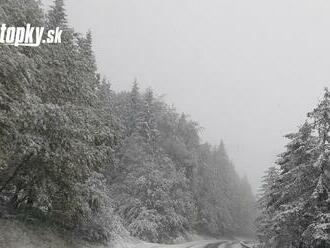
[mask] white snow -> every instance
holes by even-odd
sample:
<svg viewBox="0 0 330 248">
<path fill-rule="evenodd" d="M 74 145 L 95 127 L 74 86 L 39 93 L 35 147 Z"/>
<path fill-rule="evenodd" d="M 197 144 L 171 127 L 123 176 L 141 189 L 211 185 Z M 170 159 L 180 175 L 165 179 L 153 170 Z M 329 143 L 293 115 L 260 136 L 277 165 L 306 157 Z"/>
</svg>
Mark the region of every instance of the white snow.
<svg viewBox="0 0 330 248">
<path fill-rule="evenodd" d="M 155 244 L 143 242 L 136 240 L 125 241 L 119 242 L 116 243 L 115 248 L 203 248 L 208 244 L 212 244 L 218 242 L 225 241 L 223 240 L 215 240 L 209 239 L 211 240 L 204 240 L 188 242 L 180 244 L 169 245 L 159 244 Z M 226 242 L 222 244 L 217 248 L 242 248 L 239 241 L 226 241 Z"/>
</svg>

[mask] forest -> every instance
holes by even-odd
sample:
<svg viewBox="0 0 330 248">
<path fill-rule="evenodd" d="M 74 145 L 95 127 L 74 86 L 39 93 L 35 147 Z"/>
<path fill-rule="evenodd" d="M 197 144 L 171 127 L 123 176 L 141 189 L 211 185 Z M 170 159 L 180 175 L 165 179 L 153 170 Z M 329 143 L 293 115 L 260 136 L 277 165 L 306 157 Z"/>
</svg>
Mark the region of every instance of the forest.
<svg viewBox="0 0 330 248">
<path fill-rule="evenodd" d="M 219 144 L 215 146 L 203 142 L 200 135 L 201 127 L 187 115 L 179 113 L 151 89 L 140 89 L 138 82 L 132 82 L 132 88 L 122 92 L 113 91 L 108 79 L 99 74 L 92 46 L 92 33 L 82 34 L 75 31 L 68 23 L 63 0 L 55 0 L 49 11 L 45 12 L 38 0 L 0 0 L 0 22 L 19 27 L 29 23 L 33 26 L 44 27 L 48 30 L 60 27 L 63 32 L 61 44 L 43 44 L 38 47 L 28 47 L 0 46 L 0 218 L 13 218 L 38 225 L 42 223 L 92 242 L 108 242 L 122 232 L 146 241 L 168 243 L 186 233 L 195 232 L 217 237 L 254 234 L 255 198 L 247 179 L 238 175 L 226 151 L 224 144 L 219 136 Z M 314 144 L 317 149 L 318 159 L 321 169 L 323 157 L 328 155 L 320 139 L 302 133 L 292 137 L 296 140 L 304 136 L 304 147 Z M 296 161 L 295 144 L 283 159 Z M 295 171 L 294 162 L 284 163 L 280 166 L 288 172 Z M 323 128 L 321 113 L 315 112 L 312 116 L 318 120 L 318 127 Z M 263 211 L 263 224 L 274 214 Z M 323 199 L 322 182 L 320 178 L 319 187 Z M 319 214 L 320 221 L 328 216 Z M 320 209 L 326 202 L 320 200 Z M 288 174 L 292 182 L 295 176 Z M 270 193 L 266 190 L 264 200 Z M 265 231 L 265 237 L 272 234 Z M 303 130 L 310 130 L 308 125 Z"/>
<path fill-rule="evenodd" d="M 286 146 L 286 151 L 279 155 L 275 166 L 269 168 L 264 177 L 261 193 L 258 202 L 260 210 L 260 215 L 257 219 L 258 227 L 258 238 L 260 241 L 260 246 L 266 248 L 270 247 L 281 248 L 325 248 L 330 247 L 330 199 L 329 195 L 330 183 L 330 170 L 329 166 L 330 144 L 330 92 L 325 88 L 324 96 L 314 110 L 307 114 L 308 119 L 300 126 L 298 132 L 285 135 L 289 142 Z"/>
<path fill-rule="evenodd" d="M 233 241 L 236 237 L 253 237 L 257 248 L 330 248 L 330 92 L 326 89 L 317 106 L 312 110 L 297 131 L 286 135 L 288 143 L 273 165 L 265 165 L 268 169 L 264 176 L 260 192 L 255 196 L 246 177 L 241 177 L 226 151 L 225 145 L 220 136 L 217 146 L 203 141 L 201 133 L 202 127 L 187 114 L 180 113 L 160 96 L 162 92 L 141 88 L 138 80 L 132 80 L 131 88 L 121 91 L 115 91 L 108 78 L 98 72 L 91 31 L 84 34 L 77 32 L 69 25 L 64 0 L 54 0 L 49 10 L 45 10 L 38 0 L 0 0 L 0 24 L 19 27 L 29 24 L 51 30 L 58 28 L 63 30 L 61 43 L 45 44 L 35 47 L 0 45 L 0 220 L 18 221 L 29 225 L 50 227 L 61 233 L 96 244 L 106 244 L 121 236 L 130 236 L 142 241 L 167 244 L 193 233 L 220 239 L 215 243 L 203 247 L 238 247 L 234 243 L 219 242 L 222 237 Z"/>
</svg>

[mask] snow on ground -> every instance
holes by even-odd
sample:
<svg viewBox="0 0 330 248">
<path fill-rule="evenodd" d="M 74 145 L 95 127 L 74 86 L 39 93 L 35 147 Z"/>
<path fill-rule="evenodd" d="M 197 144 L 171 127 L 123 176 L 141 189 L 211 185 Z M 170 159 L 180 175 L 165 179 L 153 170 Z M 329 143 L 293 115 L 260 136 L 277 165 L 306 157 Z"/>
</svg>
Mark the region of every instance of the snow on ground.
<svg viewBox="0 0 330 248">
<path fill-rule="evenodd" d="M 56 232 L 50 228 L 44 227 L 39 227 L 32 225 L 24 224 L 16 220 L 10 219 L 0 219 L 0 248 L 61 248 L 72 248 L 76 247 L 83 248 L 106 248 L 105 246 L 99 245 L 92 245 L 88 243 L 84 242 L 80 240 L 70 239 L 70 237 L 66 237 Z"/>
<path fill-rule="evenodd" d="M 168 245 L 149 243 L 141 241 L 128 235 L 125 236 L 115 237 L 115 241 L 108 245 L 93 245 L 80 240 L 70 239 L 70 237 L 65 237 L 55 232 L 51 228 L 38 227 L 26 224 L 13 220 L 0 219 L 0 248 L 50 248 L 48 247 L 57 248 L 72 248 L 76 247 L 83 248 L 243 248 L 239 245 L 240 241 L 239 239 L 235 239 L 235 241 L 218 240 L 203 236 L 195 235 L 186 235 L 183 237 L 176 240 L 177 244 L 173 245 Z"/>
<path fill-rule="evenodd" d="M 236 237 L 219 239 L 215 239 L 210 237 L 197 235 L 198 234 L 193 234 L 189 233 L 184 235 L 180 237 L 175 240 L 175 244 L 170 245 L 162 244 L 149 243 L 141 241 L 135 238 L 129 236 L 123 237 L 122 236 L 117 239 L 114 246 L 111 246 L 111 248 L 246 248 L 241 245 L 241 241 L 249 247 L 253 248 L 253 240 L 248 238 L 240 237 Z"/>
<path fill-rule="evenodd" d="M 240 241 L 234 241 L 218 240 L 214 240 L 210 239 L 212 240 L 207 240 L 193 241 L 179 244 L 169 245 L 157 244 L 147 243 L 136 240 L 135 239 L 136 243 L 134 240 L 130 240 L 130 242 L 127 242 L 127 240 L 122 242 L 118 242 L 115 247 L 116 248 L 242 248 L 241 244 L 240 246 Z"/>
</svg>

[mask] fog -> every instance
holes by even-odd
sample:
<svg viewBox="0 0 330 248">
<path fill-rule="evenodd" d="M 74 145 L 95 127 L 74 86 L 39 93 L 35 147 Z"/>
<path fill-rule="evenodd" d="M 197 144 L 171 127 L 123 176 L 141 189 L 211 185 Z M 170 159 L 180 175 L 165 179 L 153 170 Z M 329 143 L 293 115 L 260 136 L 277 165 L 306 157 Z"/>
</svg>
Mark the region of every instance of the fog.
<svg viewBox="0 0 330 248">
<path fill-rule="evenodd" d="M 269 1 L 245 0 L 162 0 L 66 0 L 70 24 L 83 33 L 91 28 L 94 39 L 94 47 L 100 73 L 107 76 L 115 90 L 128 89 L 136 77 L 142 89 L 150 86 L 160 95 L 164 94 L 167 102 L 175 105 L 179 111 L 187 113 L 203 127 L 202 135 L 204 140 L 216 145 L 223 139 L 232 160 L 241 175 L 247 175 L 256 193 L 264 171 L 275 162 L 277 154 L 282 152 L 286 141 L 282 136 L 295 130 L 304 120 L 307 112 L 311 111 L 322 94 L 322 89 L 329 84 L 330 76 L 330 1 L 288 0 Z"/>
</svg>

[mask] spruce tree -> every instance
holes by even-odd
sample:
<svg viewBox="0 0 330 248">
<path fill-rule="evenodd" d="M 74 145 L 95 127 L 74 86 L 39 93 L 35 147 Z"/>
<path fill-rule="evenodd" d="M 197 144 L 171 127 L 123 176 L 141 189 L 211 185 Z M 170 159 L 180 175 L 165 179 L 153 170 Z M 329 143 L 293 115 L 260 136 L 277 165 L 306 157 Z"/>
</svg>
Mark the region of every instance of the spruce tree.
<svg viewBox="0 0 330 248">
<path fill-rule="evenodd" d="M 329 197 L 329 185 L 330 181 L 329 176 L 329 152 L 330 110 L 330 96 L 328 90 L 326 89 L 323 97 L 319 104 L 312 112 L 308 114 L 308 119 L 295 134 L 290 134 L 286 136 L 290 141 L 286 147 L 286 151 L 281 154 L 277 162 L 280 172 L 278 177 L 274 182 L 270 192 L 264 194 L 261 201 L 261 205 L 262 211 L 267 213 L 266 218 L 269 227 L 266 231 L 268 240 L 262 241 L 267 248 L 267 243 L 271 242 L 274 247 L 297 247 L 301 248 L 326 247 L 330 245 L 329 240 L 329 235 L 330 221 L 329 214 L 330 210 Z"/>
<path fill-rule="evenodd" d="M 65 0 L 54 0 L 53 4 L 51 7 L 51 8 L 48 13 L 48 28 L 50 29 L 54 29 L 58 27 L 62 29 L 67 29 L 67 15 L 65 10 L 64 1 Z"/>
<path fill-rule="evenodd" d="M 313 247 L 330 245 L 330 165 L 330 159 L 329 155 L 330 151 L 330 93 L 326 87 L 323 98 L 317 107 L 310 113 L 308 115 L 311 120 L 314 129 L 317 134 L 317 137 L 312 152 L 314 160 L 312 166 L 314 166 L 310 169 L 309 180 L 312 186 L 308 196 L 308 202 L 310 202 L 311 206 L 309 210 L 313 216 L 313 221 L 309 222 L 307 227 L 303 234 L 303 241 L 306 246 L 315 246 Z"/>
</svg>

